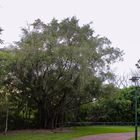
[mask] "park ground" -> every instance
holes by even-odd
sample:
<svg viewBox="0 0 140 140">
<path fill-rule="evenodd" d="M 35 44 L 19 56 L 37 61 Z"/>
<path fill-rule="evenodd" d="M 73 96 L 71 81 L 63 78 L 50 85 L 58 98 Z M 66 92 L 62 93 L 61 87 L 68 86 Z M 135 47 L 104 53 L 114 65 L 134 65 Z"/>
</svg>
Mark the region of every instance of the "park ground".
<svg viewBox="0 0 140 140">
<path fill-rule="evenodd" d="M 7 135 L 0 134 L 0 140 L 71 140 L 75 138 L 82 137 L 80 136 L 93 135 L 98 134 L 111 133 L 128 132 L 132 132 L 134 131 L 134 127 L 128 126 L 86 126 L 82 127 L 77 127 L 65 129 L 60 130 L 60 129 L 52 131 L 44 130 L 29 130 L 13 131 L 9 131 L 7 134 Z"/>
</svg>

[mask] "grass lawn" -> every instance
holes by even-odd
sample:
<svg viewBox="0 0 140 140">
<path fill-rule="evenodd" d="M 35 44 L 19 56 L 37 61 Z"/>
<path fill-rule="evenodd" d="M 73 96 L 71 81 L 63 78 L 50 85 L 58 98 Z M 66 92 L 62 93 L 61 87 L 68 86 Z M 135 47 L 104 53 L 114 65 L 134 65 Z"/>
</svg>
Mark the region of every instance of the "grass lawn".
<svg viewBox="0 0 140 140">
<path fill-rule="evenodd" d="M 134 131 L 134 128 L 130 126 L 131 127 L 127 126 L 86 126 L 84 127 L 75 127 L 71 130 L 67 132 L 56 132 L 40 131 L 35 131 L 29 130 L 31 131 L 16 131 L 10 132 L 6 135 L 0 135 L 0 140 L 72 140 L 74 138 L 86 135 L 91 135 L 103 133 L 107 133 L 120 132 L 127 132 Z"/>
<path fill-rule="evenodd" d="M 129 139 L 131 140 L 135 140 L 135 138 L 131 138 L 133 139 Z M 140 140 L 140 137 L 137 139 Z"/>
</svg>

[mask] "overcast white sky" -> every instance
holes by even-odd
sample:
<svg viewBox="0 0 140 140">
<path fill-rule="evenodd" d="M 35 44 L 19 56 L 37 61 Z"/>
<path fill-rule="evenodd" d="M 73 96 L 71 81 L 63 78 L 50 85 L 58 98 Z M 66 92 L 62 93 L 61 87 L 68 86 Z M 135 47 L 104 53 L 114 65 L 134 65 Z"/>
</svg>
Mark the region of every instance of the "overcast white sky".
<svg viewBox="0 0 140 140">
<path fill-rule="evenodd" d="M 81 24 L 85 24 L 93 21 L 93 27 L 97 34 L 108 37 L 112 42 L 113 47 L 118 47 L 123 50 L 124 50 L 125 54 L 124 58 L 124 62 L 117 64 L 117 72 L 121 74 L 128 72 L 135 67 L 136 62 L 140 57 L 140 4 L 140 0 L 0 0 L 0 25 L 4 30 L 4 31 L 1 37 L 5 40 L 6 44 L 11 43 L 14 41 L 18 40 L 21 34 L 20 27 L 25 27 L 27 23 L 32 23 L 35 19 L 39 18 L 47 23 L 53 18 L 62 19 L 68 17 L 76 16 L 80 21 Z"/>
</svg>

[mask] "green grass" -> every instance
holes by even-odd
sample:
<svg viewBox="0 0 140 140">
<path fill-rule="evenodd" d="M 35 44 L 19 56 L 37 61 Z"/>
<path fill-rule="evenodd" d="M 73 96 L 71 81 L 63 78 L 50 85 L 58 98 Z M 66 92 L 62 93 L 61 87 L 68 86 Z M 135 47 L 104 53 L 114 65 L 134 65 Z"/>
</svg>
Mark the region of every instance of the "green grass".
<svg viewBox="0 0 140 140">
<path fill-rule="evenodd" d="M 84 127 L 76 127 L 71 130 L 67 132 L 58 132 L 56 133 L 44 131 L 16 131 L 11 133 L 11 132 L 6 135 L 0 135 L 0 140 L 72 140 L 74 138 L 86 135 L 91 135 L 103 133 L 107 133 L 120 132 L 127 132 L 134 131 L 134 129 L 133 127 L 123 126 L 86 126 Z"/>
<path fill-rule="evenodd" d="M 135 140 L 135 138 L 131 138 L 133 139 L 129 139 L 131 140 Z M 140 137 L 137 139 L 140 140 Z"/>
</svg>

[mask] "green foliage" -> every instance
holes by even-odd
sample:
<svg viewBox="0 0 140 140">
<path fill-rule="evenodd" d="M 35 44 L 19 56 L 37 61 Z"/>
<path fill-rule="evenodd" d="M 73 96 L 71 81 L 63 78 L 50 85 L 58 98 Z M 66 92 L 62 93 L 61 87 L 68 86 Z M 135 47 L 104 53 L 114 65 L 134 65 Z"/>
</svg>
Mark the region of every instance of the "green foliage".
<svg viewBox="0 0 140 140">
<path fill-rule="evenodd" d="M 96 91 L 93 99 L 90 103 L 82 105 L 79 109 L 76 114 L 79 121 L 87 121 L 98 122 L 103 121 L 108 122 L 113 120 L 110 119 L 114 119 L 112 116 L 111 118 L 109 112 L 114 113 L 112 110 L 115 99 L 118 97 L 119 89 L 117 88 L 112 84 L 100 84 L 97 82 L 95 86 L 94 84 L 91 86 L 95 87 Z M 101 96 L 96 96 L 99 95 Z M 93 87 L 92 89 L 94 89 Z"/>
<path fill-rule="evenodd" d="M 14 57 L 14 52 L 13 54 L 12 50 L 2 48 L 1 50 L 0 48 L 0 82 L 3 80 L 6 75 L 8 75 L 9 70 L 10 72 L 11 67 L 10 67 Z"/>
<path fill-rule="evenodd" d="M 92 121 L 110 122 L 133 122 L 134 120 L 134 101 L 135 103 L 134 97 L 135 87 L 130 87 L 122 89 L 118 89 L 116 88 L 110 87 L 110 85 L 106 87 L 105 87 L 102 98 L 101 98 L 94 103 L 93 104 L 91 108 L 90 106 L 91 113 L 88 114 L 89 118 L 91 118 Z M 138 107 L 139 109 L 140 104 L 139 102 L 140 96 L 138 93 Z M 138 114 L 140 114 L 140 110 L 138 109 Z M 111 95 L 107 95 L 108 92 Z M 139 90 L 139 89 L 140 88 L 136 89 Z"/>
</svg>

